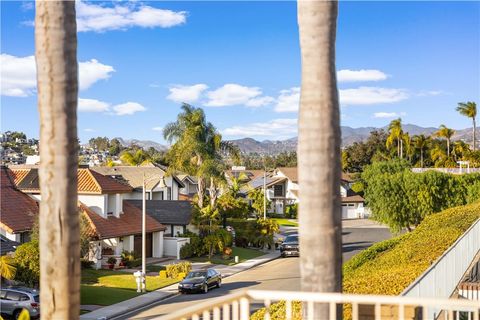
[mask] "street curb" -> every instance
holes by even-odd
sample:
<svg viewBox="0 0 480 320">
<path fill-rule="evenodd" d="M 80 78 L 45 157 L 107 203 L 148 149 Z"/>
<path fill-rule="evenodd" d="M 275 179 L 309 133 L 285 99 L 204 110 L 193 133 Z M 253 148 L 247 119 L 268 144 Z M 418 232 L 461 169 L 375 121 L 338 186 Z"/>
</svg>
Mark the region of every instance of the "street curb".
<svg viewBox="0 0 480 320">
<path fill-rule="evenodd" d="M 119 310 L 107 316 L 95 317 L 88 316 L 97 311 L 103 309 L 101 308 L 96 310 L 85 314 L 80 316 L 80 320 L 105 320 L 114 319 L 122 315 L 127 314 L 137 309 L 141 309 L 151 305 L 155 304 L 171 297 L 179 295 L 178 293 L 171 293 L 163 292 L 165 295 L 156 300 L 143 303 L 133 306 L 129 308 L 119 308 Z M 252 264 L 251 266 L 248 266 L 244 269 L 235 273 L 224 276 L 222 279 L 235 275 L 253 268 L 271 261 L 278 259 L 280 255 L 276 256 L 263 259 L 262 260 Z M 172 284 L 172 285 L 150 292 L 151 293 L 160 292 L 164 289 L 172 286 L 176 286 L 178 284 Z M 112 304 L 114 305 L 106 306 L 105 308 L 114 306 L 117 304 Z M 118 304 L 124 303 L 127 300 L 117 303 Z M 135 299 L 143 296 L 139 296 L 132 299 Z"/>
</svg>

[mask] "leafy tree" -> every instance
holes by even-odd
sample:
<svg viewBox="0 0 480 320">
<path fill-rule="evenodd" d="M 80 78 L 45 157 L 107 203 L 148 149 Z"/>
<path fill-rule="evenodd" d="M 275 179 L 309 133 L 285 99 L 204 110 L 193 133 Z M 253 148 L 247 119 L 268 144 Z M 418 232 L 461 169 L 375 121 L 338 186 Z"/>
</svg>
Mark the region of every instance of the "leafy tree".
<svg viewBox="0 0 480 320">
<path fill-rule="evenodd" d="M 251 206 L 254 210 L 258 217 L 262 217 L 263 216 L 264 208 L 264 190 L 261 188 L 251 190 L 248 194 L 248 197 L 251 201 Z M 269 208 L 271 203 L 267 197 L 266 202 L 266 207 Z"/>
<path fill-rule="evenodd" d="M 95 138 L 91 138 L 89 141 L 89 143 L 90 147 L 95 149 L 99 151 L 105 151 L 109 149 L 109 139 L 106 137 L 97 137 Z"/>
<path fill-rule="evenodd" d="M 10 138 L 14 140 L 19 139 L 26 139 L 26 134 L 22 132 L 19 132 L 15 131 L 10 134 Z"/>
<path fill-rule="evenodd" d="M 37 240 L 33 240 L 17 247 L 15 254 L 15 263 L 17 266 L 17 271 L 14 279 L 25 284 L 32 287 L 36 286 L 39 282 L 40 272 L 40 259 L 39 244 Z"/>
<path fill-rule="evenodd" d="M 356 142 L 349 146 L 345 147 L 342 153 L 342 169 L 346 172 L 361 172 L 365 166 L 371 164 L 375 160 L 385 160 L 389 158 L 388 151 L 386 145 L 388 134 L 383 130 L 373 130 L 370 134 L 367 140 L 363 142 Z"/>
<path fill-rule="evenodd" d="M 0 257 L 0 276 L 1 278 L 10 280 L 14 279 L 16 271 L 15 262 L 13 258 L 8 255 L 4 255 Z"/>
<path fill-rule="evenodd" d="M 259 247 L 263 248 L 267 245 L 270 249 L 274 242 L 274 234 L 279 232 L 279 227 L 278 223 L 274 220 L 268 218 L 266 219 L 261 218 L 257 220 L 257 234 L 255 238 L 255 241 Z"/>
<path fill-rule="evenodd" d="M 461 114 L 472 119 L 473 127 L 473 132 L 472 141 L 473 151 L 477 150 L 476 149 L 476 120 L 477 110 L 476 103 L 474 102 L 460 102 L 462 103 L 458 103 L 456 110 Z"/>
<path fill-rule="evenodd" d="M 117 138 L 115 138 L 110 141 L 108 150 L 110 155 L 112 156 L 116 156 L 119 155 L 123 148 L 123 147 L 120 142 Z"/>
<path fill-rule="evenodd" d="M 34 155 L 35 155 L 35 152 L 31 146 L 24 144 L 26 145 L 22 145 L 21 150 L 22 154 L 27 156 Z"/>
</svg>

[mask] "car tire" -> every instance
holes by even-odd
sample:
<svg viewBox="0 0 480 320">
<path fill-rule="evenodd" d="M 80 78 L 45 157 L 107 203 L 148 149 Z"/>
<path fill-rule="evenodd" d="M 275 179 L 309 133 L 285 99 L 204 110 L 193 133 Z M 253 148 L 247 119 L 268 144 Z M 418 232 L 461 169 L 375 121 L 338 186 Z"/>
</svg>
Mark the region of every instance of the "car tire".
<svg viewBox="0 0 480 320">
<path fill-rule="evenodd" d="M 220 288 L 221 286 L 221 281 L 220 279 L 217 283 L 217 288 Z"/>
<path fill-rule="evenodd" d="M 208 285 L 206 284 L 204 284 L 203 291 L 204 294 L 208 293 Z"/>
</svg>

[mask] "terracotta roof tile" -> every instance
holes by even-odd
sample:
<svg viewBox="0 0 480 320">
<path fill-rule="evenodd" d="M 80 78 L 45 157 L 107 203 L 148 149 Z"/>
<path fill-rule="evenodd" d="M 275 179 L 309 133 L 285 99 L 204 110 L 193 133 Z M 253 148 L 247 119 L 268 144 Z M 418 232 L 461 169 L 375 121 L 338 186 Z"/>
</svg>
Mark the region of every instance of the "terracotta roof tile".
<svg viewBox="0 0 480 320">
<path fill-rule="evenodd" d="M 352 196 L 342 197 L 342 203 L 362 203 L 364 202 L 364 198 L 359 195 L 350 195 Z"/>
<path fill-rule="evenodd" d="M 15 185 L 18 185 L 23 179 L 29 173 L 30 169 L 10 169 L 10 173 L 11 177 L 12 178 Z"/>
<path fill-rule="evenodd" d="M 38 215 L 39 211 L 37 202 L 29 196 L 16 189 L 10 178 L 6 168 L 2 166 L 1 170 L 0 181 L 0 225 L 9 232 L 12 233 L 27 231 L 31 230 L 35 220 L 36 215 Z"/>
<path fill-rule="evenodd" d="M 119 218 L 112 216 L 105 218 L 94 212 L 83 203 L 79 204 L 80 209 L 85 213 L 92 226 L 92 231 L 96 238 L 100 239 L 104 239 L 123 236 L 141 234 L 142 230 L 141 226 L 142 216 L 141 210 L 125 201 L 123 203 L 123 212 Z M 167 228 L 148 215 L 146 217 L 146 230 L 148 233 L 158 231 L 163 231 Z"/>
</svg>

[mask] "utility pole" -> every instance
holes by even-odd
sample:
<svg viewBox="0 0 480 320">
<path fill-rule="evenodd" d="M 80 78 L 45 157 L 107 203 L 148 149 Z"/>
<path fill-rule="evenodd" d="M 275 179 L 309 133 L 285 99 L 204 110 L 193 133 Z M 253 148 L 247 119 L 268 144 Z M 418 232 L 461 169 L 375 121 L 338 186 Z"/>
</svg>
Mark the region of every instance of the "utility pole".
<svg viewBox="0 0 480 320">
<path fill-rule="evenodd" d="M 142 281 L 141 285 L 142 289 L 142 292 L 146 292 L 146 188 L 145 173 L 143 173 L 143 178 L 142 199 Z"/>
</svg>

